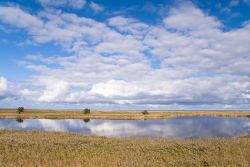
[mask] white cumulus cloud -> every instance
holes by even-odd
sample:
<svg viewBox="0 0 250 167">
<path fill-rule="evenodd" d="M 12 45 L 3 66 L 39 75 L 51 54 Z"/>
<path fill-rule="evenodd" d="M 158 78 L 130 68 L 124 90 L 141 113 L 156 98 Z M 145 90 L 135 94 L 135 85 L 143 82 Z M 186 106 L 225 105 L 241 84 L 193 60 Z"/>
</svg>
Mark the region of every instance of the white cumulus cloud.
<svg viewBox="0 0 250 167">
<path fill-rule="evenodd" d="M 123 16 L 112 17 L 103 22 L 70 13 L 44 10 L 35 15 L 16 7 L 0 6 L 0 19 L 3 23 L 24 29 L 34 42 L 42 44 L 52 42 L 61 47 L 69 55 L 41 55 L 29 54 L 22 61 L 23 66 L 38 73 L 32 76 L 29 83 L 30 89 L 23 87 L 21 92 L 27 96 L 31 96 L 35 99 L 42 102 L 69 102 L 73 103 L 104 104 L 110 105 L 117 104 L 144 105 L 224 105 L 249 105 L 250 82 L 249 78 L 250 72 L 250 50 L 249 46 L 250 40 L 250 24 L 246 23 L 241 27 L 226 31 L 223 30 L 223 23 L 215 17 L 208 14 L 192 4 L 184 4 L 180 6 L 171 8 L 167 16 L 159 23 L 154 25 L 145 23 L 136 19 Z M 21 16 L 26 19 L 20 20 Z"/>
</svg>

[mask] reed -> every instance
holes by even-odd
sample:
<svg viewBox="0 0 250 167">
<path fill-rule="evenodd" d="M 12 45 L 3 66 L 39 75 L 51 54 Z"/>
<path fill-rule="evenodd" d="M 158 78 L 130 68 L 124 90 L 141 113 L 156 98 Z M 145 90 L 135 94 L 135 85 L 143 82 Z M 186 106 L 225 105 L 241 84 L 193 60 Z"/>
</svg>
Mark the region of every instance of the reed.
<svg viewBox="0 0 250 167">
<path fill-rule="evenodd" d="M 234 138 L 181 140 L 174 140 L 155 138 L 112 138 L 84 135 L 72 133 L 43 132 L 33 131 L 10 131 L 2 130 L 0 133 L 0 167 L 11 166 L 83 166 L 97 167 L 104 166 L 158 166 L 231 166 L 250 166 L 250 136 Z"/>
</svg>

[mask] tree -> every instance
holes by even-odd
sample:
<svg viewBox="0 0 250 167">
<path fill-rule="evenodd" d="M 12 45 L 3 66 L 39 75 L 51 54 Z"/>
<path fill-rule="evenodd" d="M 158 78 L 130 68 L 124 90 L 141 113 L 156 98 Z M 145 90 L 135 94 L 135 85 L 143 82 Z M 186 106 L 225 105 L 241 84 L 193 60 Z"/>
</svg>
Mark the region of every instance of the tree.
<svg viewBox="0 0 250 167">
<path fill-rule="evenodd" d="M 144 115 L 149 114 L 147 110 L 145 110 L 141 113 Z"/>
<path fill-rule="evenodd" d="M 18 107 L 17 109 L 17 113 L 20 114 L 23 112 L 24 112 L 24 107 Z"/>
<path fill-rule="evenodd" d="M 90 109 L 86 108 L 84 110 L 84 114 L 90 114 Z"/>
</svg>

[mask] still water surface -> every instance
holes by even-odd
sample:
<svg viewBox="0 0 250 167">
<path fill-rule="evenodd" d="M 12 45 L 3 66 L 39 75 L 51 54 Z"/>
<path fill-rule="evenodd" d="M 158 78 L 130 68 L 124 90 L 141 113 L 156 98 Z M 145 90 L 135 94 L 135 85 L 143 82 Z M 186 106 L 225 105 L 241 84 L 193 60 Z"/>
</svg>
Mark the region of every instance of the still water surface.
<svg viewBox="0 0 250 167">
<path fill-rule="evenodd" d="M 224 117 L 220 117 L 195 116 L 191 117 L 177 117 L 165 119 L 157 120 L 109 120 L 95 119 L 91 120 L 85 119 L 86 120 L 76 119 L 23 119 L 0 119 L 0 129 L 30 130 L 54 131 L 67 132 L 76 132 L 86 134 L 92 134 L 102 136 L 114 136 L 147 137 L 159 137 L 181 139 L 196 138 L 219 137 L 230 137 L 246 135 L 250 135 L 250 118 Z"/>
</svg>

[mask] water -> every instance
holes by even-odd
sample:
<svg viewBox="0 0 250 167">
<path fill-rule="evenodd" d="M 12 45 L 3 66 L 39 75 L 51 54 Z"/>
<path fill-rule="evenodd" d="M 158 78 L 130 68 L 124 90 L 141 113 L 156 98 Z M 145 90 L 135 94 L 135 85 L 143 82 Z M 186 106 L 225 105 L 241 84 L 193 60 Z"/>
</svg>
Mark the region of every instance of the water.
<svg viewBox="0 0 250 167">
<path fill-rule="evenodd" d="M 250 118 L 224 117 L 216 117 L 194 116 L 192 117 L 179 117 L 157 120 L 103 120 L 95 119 L 91 120 L 85 119 L 86 120 L 78 119 L 58 119 L 60 120 L 44 119 L 0 119 L 0 129 L 30 130 L 54 131 L 67 132 L 76 132 L 86 134 L 92 134 L 102 136 L 113 136 L 148 137 L 159 137 L 179 139 L 199 138 L 218 137 L 230 137 L 246 135 L 250 135 Z"/>
</svg>

